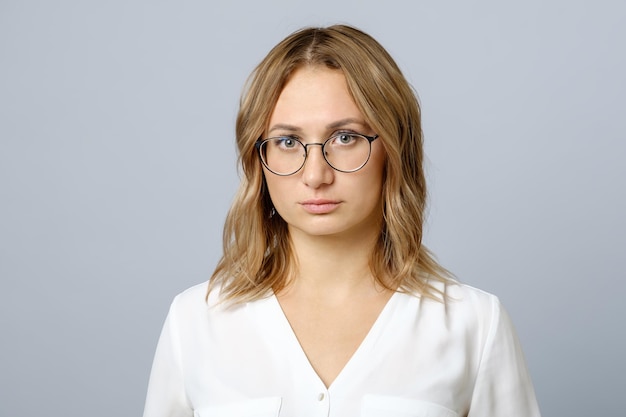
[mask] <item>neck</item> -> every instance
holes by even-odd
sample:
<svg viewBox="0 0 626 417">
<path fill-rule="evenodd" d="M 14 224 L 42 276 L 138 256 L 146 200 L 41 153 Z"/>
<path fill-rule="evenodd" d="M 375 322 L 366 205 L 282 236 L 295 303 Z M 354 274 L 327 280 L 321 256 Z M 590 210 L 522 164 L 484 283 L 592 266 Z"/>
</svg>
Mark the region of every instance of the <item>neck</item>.
<svg viewBox="0 0 626 417">
<path fill-rule="evenodd" d="M 290 293 L 302 291 L 312 297 L 333 297 L 339 299 L 362 291 L 381 290 L 376 283 L 370 271 L 369 262 L 377 241 L 378 235 L 373 233 L 355 236 L 313 236 L 301 233 L 296 230 L 290 230 L 290 236 L 297 262 L 296 276 L 291 280 L 285 290 Z"/>
</svg>

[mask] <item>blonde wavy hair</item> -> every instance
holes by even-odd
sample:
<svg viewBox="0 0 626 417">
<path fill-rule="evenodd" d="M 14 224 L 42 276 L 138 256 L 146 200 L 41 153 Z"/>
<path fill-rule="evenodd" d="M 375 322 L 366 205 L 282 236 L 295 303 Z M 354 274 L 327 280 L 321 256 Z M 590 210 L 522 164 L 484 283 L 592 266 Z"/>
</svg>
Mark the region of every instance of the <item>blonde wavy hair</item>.
<svg viewBox="0 0 626 417">
<path fill-rule="evenodd" d="M 293 71 L 302 66 L 324 66 L 342 71 L 353 99 L 369 125 L 380 137 L 386 152 L 385 179 L 383 189 L 383 223 L 377 244 L 370 258 L 371 271 L 381 285 L 389 289 L 442 300 L 441 284 L 451 280 L 451 274 L 438 264 L 430 252 L 421 244 L 427 195 L 423 164 L 423 143 L 420 109 L 416 96 L 393 59 L 375 39 L 354 27 L 337 25 L 325 28 L 306 28 L 293 33 L 274 47 L 252 73 L 242 96 L 236 123 L 236 140 L 242 174 L 240 186 L 226 220 L 223 235 L 223 254 L 210 280 L 207 296 L 214 288 L 219 288 L 221 301 L 237 304 L 259 299 L 283 289 L 296 267 L 286 223 L 277 215 L 272 215 L 273 206 L 268 193 L 255 143 L 263 135 L 278 97 Z"/>
</svg>

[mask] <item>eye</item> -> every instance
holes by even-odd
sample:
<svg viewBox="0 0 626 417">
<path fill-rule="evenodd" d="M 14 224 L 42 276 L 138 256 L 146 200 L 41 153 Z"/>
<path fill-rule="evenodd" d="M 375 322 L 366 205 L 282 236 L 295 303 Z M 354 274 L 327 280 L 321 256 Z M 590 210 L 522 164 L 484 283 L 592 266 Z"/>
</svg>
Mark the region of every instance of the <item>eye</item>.
<svg viewBox="0 0 626 417">
<path fill-rule="evenodd" d="M 277 145 L 281 148 L 286 149 L 292 149 L 297 147 L 298 146 L 298 142 L 295 138 L 287 136 L 283 137 L 281 137 L 276 139 L 275 141 Z"/>
<path fill-rule="evenodd" d="M 334 136 L 331 143 L 335 146 L 340 146 L 351 145 L 358 141 L 359 137 L 358 135 L 352 133 L 348 133 L 347 132 L 343 133 L 339 133 Z"/>
<path fill-rule="evenodd" d="M 355 136 L 351 134 L 342 134 L 338 135 L 338 140 L 343 144 L 348 144 L 355 140 Z"/>
</svg>

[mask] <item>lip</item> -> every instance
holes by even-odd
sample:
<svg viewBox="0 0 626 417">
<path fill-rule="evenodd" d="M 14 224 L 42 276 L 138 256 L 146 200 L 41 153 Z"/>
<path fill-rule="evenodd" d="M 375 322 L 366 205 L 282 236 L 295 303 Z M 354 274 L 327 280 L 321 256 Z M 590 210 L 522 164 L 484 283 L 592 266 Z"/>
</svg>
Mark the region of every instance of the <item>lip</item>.
<svg viewBox="0 0 626 417">
<path fill-rule="evenodd" d="M 341 202 L 340 201 L 324 199 L 312 199 L 306 200 L 299 203 L 303 208 L 306 212 L 313 214 L 326 214 L 331 212 L 338 208 Z"/>
</svg>

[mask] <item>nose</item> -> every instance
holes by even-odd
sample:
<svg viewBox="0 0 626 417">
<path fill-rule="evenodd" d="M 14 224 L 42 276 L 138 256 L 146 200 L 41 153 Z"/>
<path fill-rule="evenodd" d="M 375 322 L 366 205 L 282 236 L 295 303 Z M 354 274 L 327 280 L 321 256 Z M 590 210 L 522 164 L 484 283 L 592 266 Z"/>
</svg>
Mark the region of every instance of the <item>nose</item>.
<svg viewBox="0 0 626 417">
<path fill-rule="evenodd" d="M 304 165 L 302 169 L 302 181 L 308 186 L 314 188 L 318 188 L 322 185 L 332 183 L 334 179 L 334 170 L 326 161 L 323 154 L 323 148 L 321 143 L 311 143 L 307 145 L 307 157 Z"/>
</svg>

